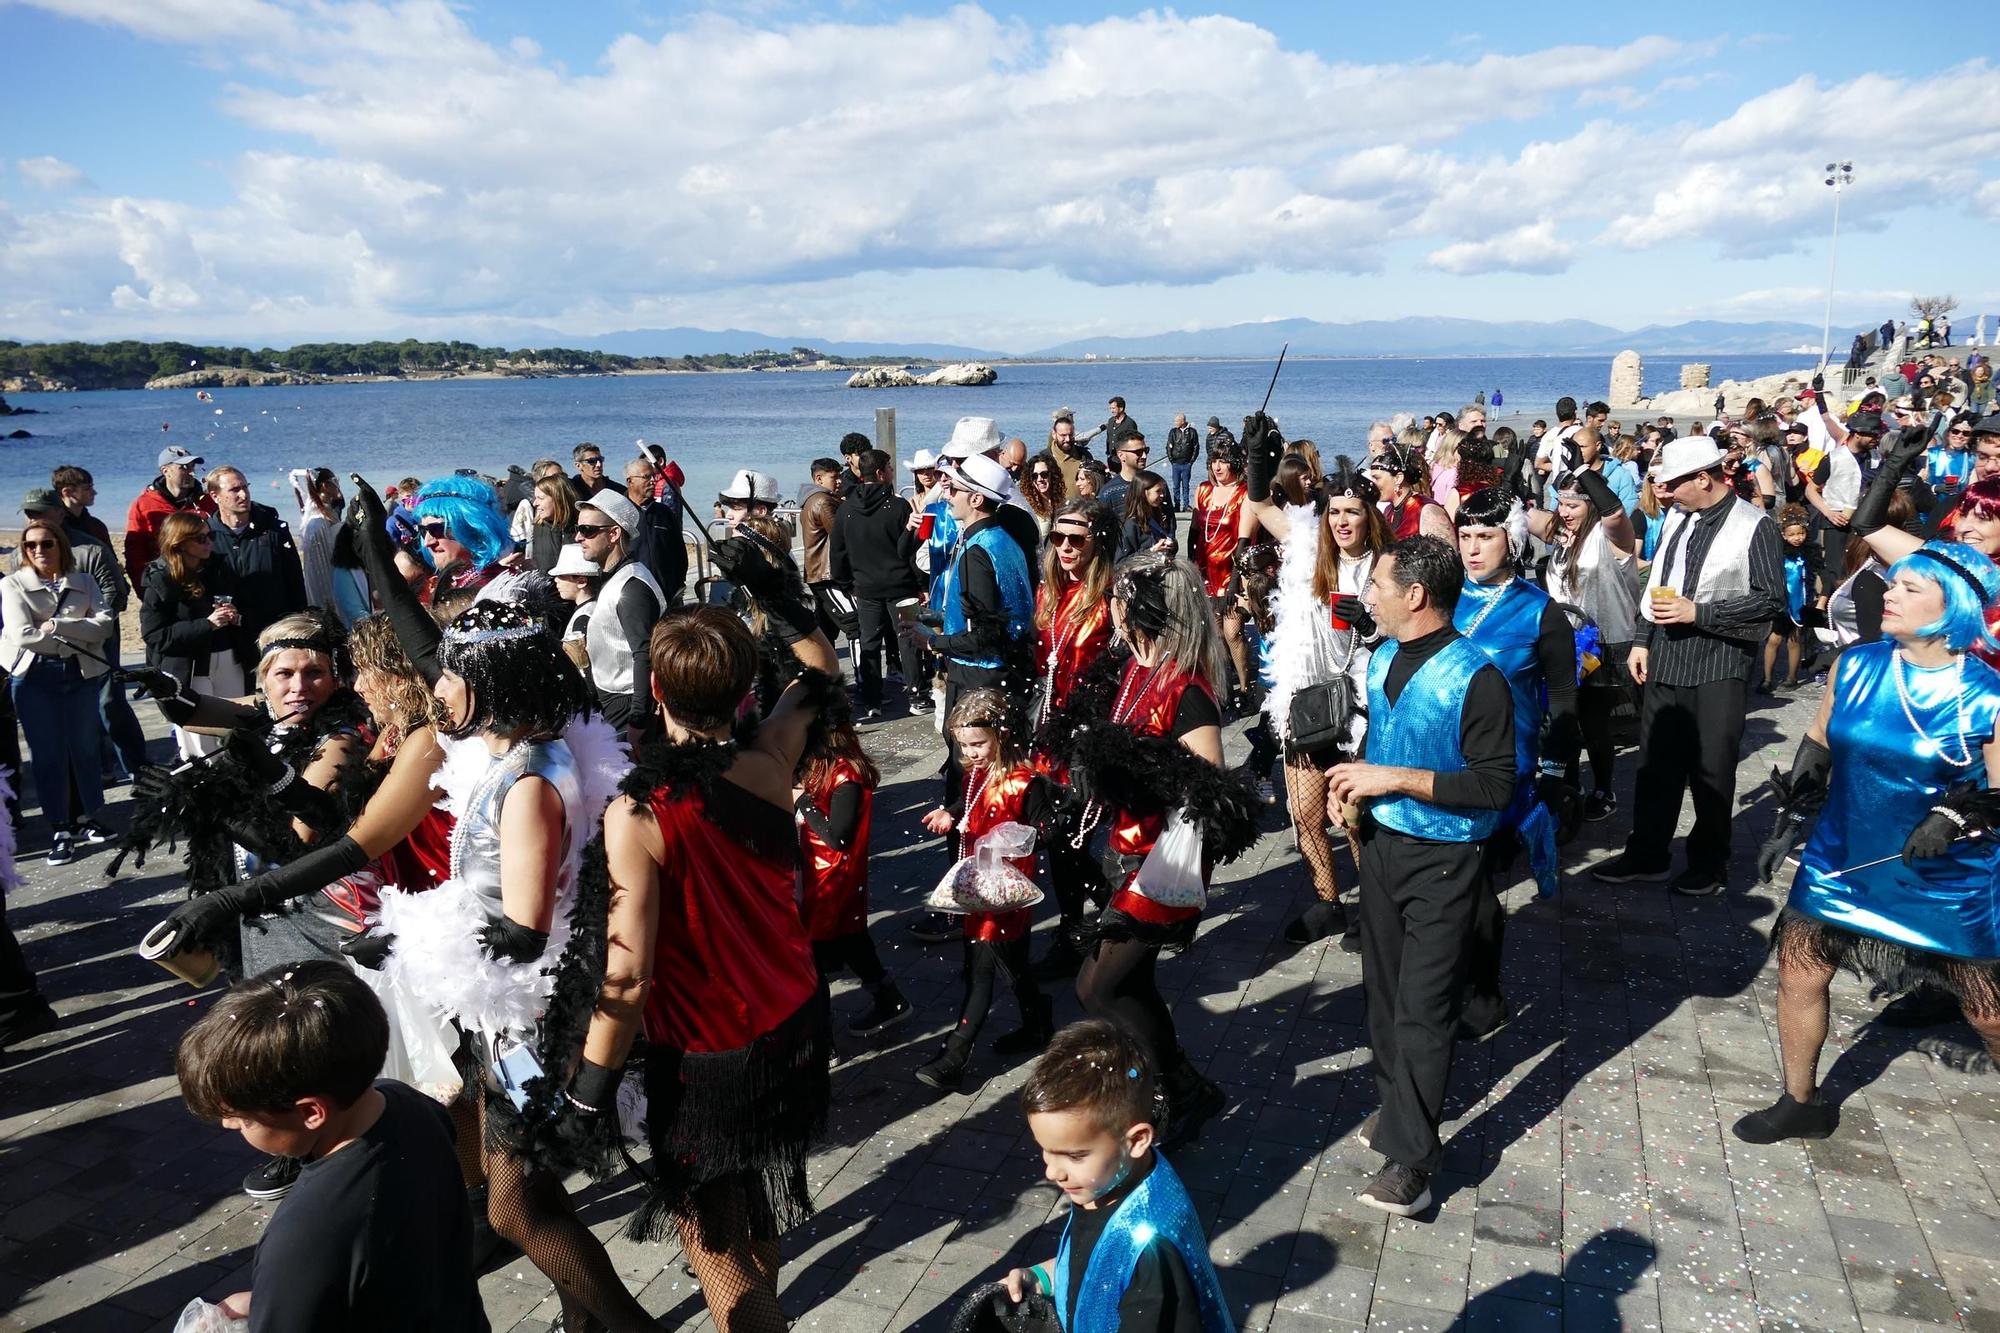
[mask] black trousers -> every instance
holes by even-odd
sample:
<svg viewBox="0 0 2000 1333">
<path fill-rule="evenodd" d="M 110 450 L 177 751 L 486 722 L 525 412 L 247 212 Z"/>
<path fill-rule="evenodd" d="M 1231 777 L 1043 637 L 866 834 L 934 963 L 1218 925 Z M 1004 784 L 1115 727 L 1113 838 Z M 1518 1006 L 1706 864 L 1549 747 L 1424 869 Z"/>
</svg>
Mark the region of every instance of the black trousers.
<svg viewBox="0 0 2000 1333">
<path fill-rule="evenodd" d="M 1029 938 L 1025 936 L 1005 941 L 984 941 L 967 938 L 963 942 L 962 975 L 964 994 L 961 1014 L 950 1039 L 953 1044 L 967 1049 L 974 1043 L 990 1011 L 1001 972 L 1005 974 L 1013 990 L 1025 1025 L 1046 1005 L 1029 971 Z"/>
<path fill-rule="evenodd" d="M 1438 1128 L 1452 1063 L 1454 1034 L 1467 981 L 1475 911 L 1484 892 L 1481 844 L 1428 842 L 1376 827 L 1360 839 L 1360 903 L 1364 992 L 1381 1114 L 1371 1144 L 1390 1161 L 1434 1173 L 1442 1159 Z"/>
<path fill-rule="evenodd" d="M 929 691 L 929 682 L 922 675 L 921 650 L 910 636 L 898 633 L 892 601 L 857 597 L 855 601 L 859 628 L 859 696 L 864 708 L 879 707 L 883 701 L 883 682 L 885 653 L 897 653 L 904 682 L 912 697 Z"/>
<path fill-rule="evenodd" d="M 865 928 L 842 936 L 812 942 L 812 953 L 821 978 L 822 990 L 826 988 L 834 975 L 843 968 L 849 969 L 864 986 L 874 989 L 886 979 L 886 970 L 881 962 L 872 938 Z"/>
<path fill-rule="evenodd" d="M 1692 795 L 1695 823 L 1687 838 L 1686 859 L 1689 869 L 1722 877 L 1729 857 L 1735 784 L 1744 728 L 1747 685 L 1743 680 L 1721 680 L 1694 686 L 1648 682 L 1644 688 L 1632 828 L 1624 854 L 1644 866 L 1666 866 L 1671 861 L 1671 842 L 1685 792 Z"/>
<path fill-rule="evenodd" d="M 0 1024 L 11 1024 L 40 1011 L 45 1003 L 39 991 L 36 976 L 26 961 L 16 939 L 6 921 L 4 894 L 0 894 Z"/>
</svg>

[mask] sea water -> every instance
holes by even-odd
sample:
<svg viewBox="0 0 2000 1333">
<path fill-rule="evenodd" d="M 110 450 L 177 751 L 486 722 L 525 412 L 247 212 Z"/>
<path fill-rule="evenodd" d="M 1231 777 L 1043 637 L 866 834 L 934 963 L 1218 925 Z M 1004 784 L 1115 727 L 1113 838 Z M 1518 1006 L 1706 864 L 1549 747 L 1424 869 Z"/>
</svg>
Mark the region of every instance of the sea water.
<svg viewBox="0 0 2000 1333">
<path fill-rule="evenodd" d="M 23 491 L 48 484 L 51 467 L 69 462 L 91 470 L 99 490 L 94 512 L 117 530 L 132 499 L 157 473 L 156 454 L 171 443 L 244 471 L 254 496 L 290 519 L 295 511 L 284 478 L 291 468 L 323 465 L 383 487 L 411 474 L 427 480 L 465 467 L 500 476 L 508 465 L 553 456 L 571 470 L 572 446 L 588 440 L 602 448 L 615 480 L 641 439 L 663 444 L 687 475 L 686 495 L 701 514 L 737 468 L 752 467 L 775 475 L 786 498 L 798 493 L 814 457 L 838 457 L 838 440 L 850 430 L 874 436 L 876 408 L 895 408 L 899 456 L 942 447 L 960 416 L 992 416 L 1003 433 L 1042 448 L 1055 408 L 1073 407 L 1081 435 L 1105 419 L 1107 397 L 1119 393 L 1148 436 L 1154 468 L 1166 474 L 1165 435 L 1179 412 L 1200 430 L 1212 414 L 1236 432 L 1271 381 L 1272 361 L 1002 364 L 997 384 L 973 388 L 847 389 L 845 372 L 772 372 L 364 383 L 209 390 L 204 400 L 194 390 L 16 394 L 9 401 L 39 414 L 6 418 L 1 430 L 28 429 L 35 438 L 0 442 L 0 503 L 12 523 Z M 1504 397 L 1494 416 L 1526 413 L 1553 421 L 1554 400 L 1566 394 L 1584 404 L 1607 393 L 1610 357 L 1293 360 L 1284 364 L 1269 409 L 1289 436 L 1315 439 L 1324 459 L 1363 452 L 1367 425 L 1397 412 L 1455 412 L 1481 392 Z M 1715 383 L 1799 368 L 1801 358 L 1781 356 L 1710 357 Z M 1680 358 L 1659 358 L 1650 367 L 1648 390 L 1675 387 Z"/>
</svg>

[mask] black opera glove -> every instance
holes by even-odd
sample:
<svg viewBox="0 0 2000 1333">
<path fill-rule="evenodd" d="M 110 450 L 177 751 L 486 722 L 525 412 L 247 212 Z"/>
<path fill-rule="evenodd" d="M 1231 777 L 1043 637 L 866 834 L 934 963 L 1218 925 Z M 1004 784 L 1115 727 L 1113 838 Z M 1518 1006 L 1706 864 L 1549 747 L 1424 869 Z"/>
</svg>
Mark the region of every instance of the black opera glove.
<svg viewBox="0 0 2000 1333">
<path fill-rule="evenodd" d="M 541 957 L 545 951 L 550 937 L 548 932 L 536 930 L 503 916 L 499 921 L 486 926 L 478 932 L 478 938 L 483 949 L 495 959 L 515 963 L 531 962 Z"/>
</svg>

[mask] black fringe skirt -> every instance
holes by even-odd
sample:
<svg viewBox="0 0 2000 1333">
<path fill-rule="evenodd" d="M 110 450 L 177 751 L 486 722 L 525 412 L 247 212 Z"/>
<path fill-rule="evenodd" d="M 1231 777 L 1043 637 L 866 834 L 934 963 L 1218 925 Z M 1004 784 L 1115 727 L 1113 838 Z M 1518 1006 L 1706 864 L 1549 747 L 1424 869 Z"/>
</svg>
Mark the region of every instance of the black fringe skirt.
<svg viewBox="0 0 2000 1333">
<path fill-rule="evenodd" d="M 628 1229 L 634 1239 L 661 1240 L 677 1222 L 690 1222 L 702 1237 L 716 1236 L 723 1244 L 742 1218 L 713 1216 L 702 1187 L 732 1178 L 740 1181 L 752 1239 L 774 1239 L 813 1212 L 805 1168 L 808 1148 L 825 1131 L 830 1101 L 830 1036 L 825 998 L 816 993 L 776 1028 L 739 1051 L 690 1054 L 655 1045 L 648 1050 L 644 1070 L 652 1161 L 646 1171 L 650 1192 Z"/>
<path fill-rule="evenodd" d="M 1966 1016 L 2000 1016 L 2000 960 L 1972 960 L 1921 950 L 1835 926 L 1788 908 L 1783 909 L 1772 936 L 1771 950 L 1780 960 L 1843 969 L 1870 985 L 1873 997 L 1894 996 L 1925 987 L 1947 991 L 1957 998 Z"/>
</svg>

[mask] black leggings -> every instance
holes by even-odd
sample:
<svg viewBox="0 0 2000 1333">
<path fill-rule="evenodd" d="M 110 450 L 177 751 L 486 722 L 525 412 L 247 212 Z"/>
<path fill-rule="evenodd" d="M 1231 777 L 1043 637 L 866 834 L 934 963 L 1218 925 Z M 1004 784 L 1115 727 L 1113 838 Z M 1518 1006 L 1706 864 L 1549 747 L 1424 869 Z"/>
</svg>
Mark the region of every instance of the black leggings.
<svg viewBox="0 0 2000 1333">
<path fill-rule="evenodd" d="M 964 940 L 962 970 L 965 994 L 960 1017 L 952 1036 L 953 1041 L 968 1047 L 974 1042 L 990 1011 L 997 986 L 997 974 L 1004 971 L 1013 989 L 1024 1023 L 1032 1021 L 1033 1014 L 1042 1007 L 1042 998 L 1029 970 L 1029 939 L 1024 935 L 1015 939 L 1000 941 Z"/>
<path fill-rule="evenodd" d="M 1075 987 L 1078 998 L 1089 1016 L 1117 1022 L 1145 1043 L 1159 1072 L 1173 1070 L 1178 1044 L 1171 1011 L 1158 990 L 1155 973 L 1159 945 L 1130 939 L 1116 940 L 1100 940 L 1093 956 L 1084 963 Z"/>
<path fill-rule="evenodd" d="M 879 986 L 886 978 L 886 970 L 880 960 L 873 939 L 865 927 L 849 934 L 812 942 L 812 952 L 823 990 L 842 967 L 852 972 L 863 985 L 872 989 Z"/>
<path fill-rule="evenodd" d="M 1613 737 L 1613 715 L 1619 704 L 1630 701 L 1630 692 L 1623 687 L 1581 687 L 1577 692 L 1578 717 L 1586 753 L 1589 759 L 1595 791 L 1609 793 L 1613 791 L 1616 746 Z M 1572 765 L 1572 778 L 1580 778 L 1580 771 Z M 1581 788 L 1580 780 L 1572 783 Z"/>
<path fill-rule="evenodd" d="M 1058 904 L 1061 926 L 1066 930 L 1074 930 L 1083 924 L 1087 900 L 1103 901 L 1105 897 L 1102 875 L 1095 856 L 1087 849 L 1079 850 L 1069 845 L 1073 832 L 1067 828 L 1057 828 L 1048 844 L 1048 857 L 1051 881 Z"/>
</svg>

